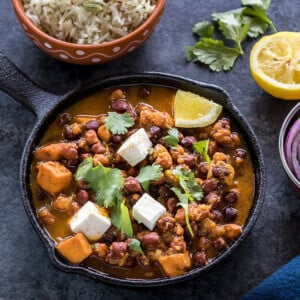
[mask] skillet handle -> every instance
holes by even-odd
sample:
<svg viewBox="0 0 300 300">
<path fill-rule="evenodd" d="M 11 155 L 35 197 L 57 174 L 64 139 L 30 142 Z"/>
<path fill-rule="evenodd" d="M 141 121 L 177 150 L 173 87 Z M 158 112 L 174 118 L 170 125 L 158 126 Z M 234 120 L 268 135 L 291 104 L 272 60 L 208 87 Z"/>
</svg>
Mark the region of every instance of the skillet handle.
<svg viewBox="0 0 300 300">
<path fill-rule="evenodd" d="M 55 95 L 47 92 L 38 86 L 33 82 L 23 73 L 4 55 L 0 51 L 0 90 L 2 90 L 8 94 L 16 100 L 31 110 L 39 119 L 46 115 L 46 114 L 57 102 L 62 96 Z"/>
</svg>

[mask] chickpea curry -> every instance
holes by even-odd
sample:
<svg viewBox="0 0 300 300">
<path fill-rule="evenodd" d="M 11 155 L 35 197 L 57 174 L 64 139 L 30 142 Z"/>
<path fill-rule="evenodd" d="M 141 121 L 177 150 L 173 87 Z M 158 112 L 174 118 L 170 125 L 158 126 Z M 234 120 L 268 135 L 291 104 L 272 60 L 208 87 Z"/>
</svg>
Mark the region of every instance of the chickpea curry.
<svg viewBox="0 0 300 300">
<path fill-rule="evenodd" d="M 174 100 L 177 90 L 159 86 L 130 86 L 118 87 L 98 92 L 77 102 L 63 111 L 49 127 L 34 152 L 31 176 L 31 189 L 38 218 L 54 241 L 59 255 L 68 262 L 93 268 L 114 277 L 148 279 L 179 276 L 192 269 L 204 267 L 229 247 L 241 235 L 252 205 L 254 189 L 254 173 L 251 158 L 245 141 L 231 120 L 222 112 L 216 121 L 207 126 L 199 128 L 176 128 L 174 117 Z"/>
</svg>

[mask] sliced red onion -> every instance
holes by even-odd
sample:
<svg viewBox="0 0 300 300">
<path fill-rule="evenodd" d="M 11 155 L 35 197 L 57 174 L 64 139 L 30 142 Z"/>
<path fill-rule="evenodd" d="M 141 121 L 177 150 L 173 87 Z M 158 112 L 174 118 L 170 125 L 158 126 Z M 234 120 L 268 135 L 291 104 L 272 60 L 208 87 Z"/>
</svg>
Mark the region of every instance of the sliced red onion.
<svg viewBox="0 0 300 300">
<path fill-rule="evenodd" d="M 299 181 L 300 179 L 300 166 L 298 158 L 298 150 L 300 142 L 300 130 L 292 142 L 292 148 L 291 152 L 292 160 L 292 166 L 294 173 L 294 174 Z"/>
<path fill-rule="evenodd" d="M 284 147 L 286 158 L 287 163 L 293 172 L 292 161 L 292 145 L 293 141 L 298 133 L 300 132 L 300 118 L 298 118 L 290 128 L 286 138 Z"/>
</svg>

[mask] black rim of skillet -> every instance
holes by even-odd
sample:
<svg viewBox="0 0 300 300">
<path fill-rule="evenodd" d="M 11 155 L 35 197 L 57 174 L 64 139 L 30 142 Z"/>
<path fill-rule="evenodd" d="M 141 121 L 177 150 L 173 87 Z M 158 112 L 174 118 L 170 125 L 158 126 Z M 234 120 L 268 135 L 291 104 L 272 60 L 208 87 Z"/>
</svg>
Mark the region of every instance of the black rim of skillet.
<svg viewBox="0 0 300 300">
<path fill-rule="evenodd" d="M 153 72 L 144 72 L 146 73 L 115 75 L 111 75 L 92 82 L 87 83 L 64 96 L 60 97 L 53 95 L 55 101 L 51 102 L 51 94 L 44 92 L 50 101 L 44 101 L 44 106 L 38 116 L 38 120 L 26 143 L 22 156 L 21 164 L 20 177 L 22 198 L 25 209 L 33 227 L 45 245 L 47 249 L 52 262 L 56 267 L 66 272 L 77 273 L 108 283 L 122 286 L 133 287 L 151 287 L 168 285 L 190 279 L 211 268 L 227 257 L 233 252 L 246 236 L 253 226 L 257 218 L 263 202 L 265 186 L 265 169 L 262 152 L 257 139 L 252 129 L 249 124 L 232 103 L 228 94 L 220 87 L 195 81 L 187 78 L 163 73 Z M 37 219 L 35 209 L 31 201 L 30 180 L 30 171 L 32 160 L 32 154 L 40 139 L 47 127 L 62 110 L 75 101 L 93 92 L 113 87 L 132 84 L 159 85 L 186 90 L 196 93 L 209 98 L 222 105 L 226 115 L 233 119 L 236 125 L 245 139 L 252 158 L 255 175 L 255 193 L 251 210 L 242 234 L 239 237 L 229 248 L 207 265 L 201 268 L 197 268 L 187 272 L 181 276 L 170 278 L 146 279 L 117 278 L 88 267 L 77 265 L 71 265 L 60 256 L 55 249 L 55 243 Z"/>
</svg>

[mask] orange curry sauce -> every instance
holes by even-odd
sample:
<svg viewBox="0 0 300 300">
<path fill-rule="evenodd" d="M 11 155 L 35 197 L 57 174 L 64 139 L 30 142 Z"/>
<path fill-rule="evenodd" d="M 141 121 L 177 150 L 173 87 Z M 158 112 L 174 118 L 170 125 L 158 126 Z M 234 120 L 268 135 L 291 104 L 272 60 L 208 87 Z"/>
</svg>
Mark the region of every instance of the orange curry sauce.
<svg viewBox="0 0 300 300">
<path fill-rule="evenodd" d="M 254 177 L 253 166 L 249 152 L 242 164 L 235 170 L 234 181 L 240 192 L 240 196 L 237 202 L 231 205 L 239 212 L 232 223 L 242 226 L 246 223 L 252 204 L 254 189 Z M 127 268 L 116 266 L 112 266 L 108 264 L 94 255 L 92 255 L 82 262 L 83 265 L 96 269 L 111 276 L 121 278 L 155 278 L 164 277 L 165 275 L 158 263 L 154 263 L 147 267 L 143 266 L 138 263 L 131 268 Z M 138 96 L 138 91 L 141 86 L 121 86 L 120 88 L 126 92 L 126 100 L 134 107 L 137 103 L 142 102 L 152 105 L 156 110 L 167 112 L 173 116 L 172 106 L 176 90 L 169 88 L 157 86 L 151 86 L 147 87 L 151 93 L 144 99 Z M 64 110 L 73 116 L 77 116 L 80 121 L 92 119 L 99 115 L 107 113 L 110 109 L 110 95 L 113 89 L 98 92 L 79 101 Z M 50 210 L 55 217 L 55 222 L 52 224 L 43 224 L 45 229 L 53 239 L 57 243 L 72 235 L 69 224 L 70 214 L 53 210 Z M 33 204 L 37 211 L 46 206 L 51 207 L 53 199 L 49 194 L 41 200 L 39 196 L 40 189 L 37 184 L 36 179 L 37 172 L 36 168 L 37 162 L 33 160 L 31 179 L 31 186 L 33 198 Z M 50 125 L 40 142 L 39 147 L 52 143 L 64 141 L 62 134 L 62 127 L 58 125 L 59 115 L 56 120 Z M 210 246 L 205 251 L 208 258 L 208 263 L 213 259 L 220 254 Z M 222 212 L 227 203 L 222 199 L 219 205 L 218 210 Z M 73 182 L 68 191 L 63 191 L 67 194 L 73 192 L 76 188 Z M 241 144 L 239 148 L 247 149 L 245 142 L 241 136 Z M 193 252 L 197 246 L 197 242 L 193 242 L 190 250 Z M 233 150 L 229 149 L 225 154 L 233 156 Z M 203 129 L 193 129 L 195 136 Z M 238 132 L 238 128 L 231 124 L 232 130 Z M 226 224 L 222 219 L 220 224 Z"/>
</svg>

